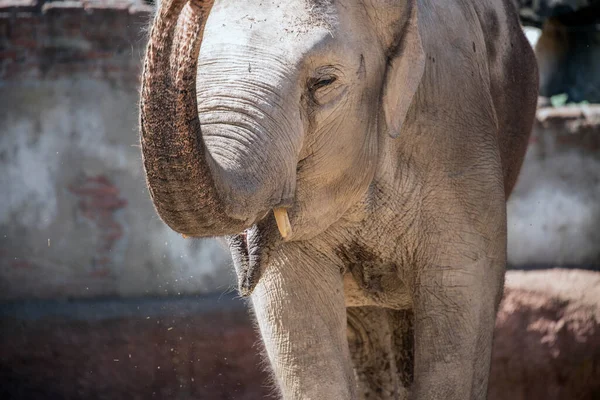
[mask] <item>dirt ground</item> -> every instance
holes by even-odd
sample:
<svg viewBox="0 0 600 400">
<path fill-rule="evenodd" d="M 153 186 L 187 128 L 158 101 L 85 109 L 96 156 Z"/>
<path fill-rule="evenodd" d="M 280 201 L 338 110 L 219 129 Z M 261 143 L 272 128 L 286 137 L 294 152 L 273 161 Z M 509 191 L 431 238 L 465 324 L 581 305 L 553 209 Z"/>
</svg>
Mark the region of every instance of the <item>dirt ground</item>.
<svg viewBox="0 0 600 400">
<path fill-rule="evenodd" d="M 6 399 L 202 399 L 231 399 L 248 400 L 265 398 L 270 391 L 267 386 L 267 375 L 260 370 L 259 344 L 242 302 L 228 295 L 222 297 L 124 301 L 46 302 L 6 305 L 0 306 L 0 399 Z"/>
<path fill-rule="evenodd" d="M 49 399 L 53 400 L 74 399 L 151 399 L 256 400 L 274 397 L 261 356 L 262 347 L 243 301 L 230 293 L 216 296 L 118 300 L 38 301 L 0 304 L 0 399 Z M 507 286 L 496 324 L 490 383 L 489 400 L 600 400 L 600 313 L 598 308 L 600 273 L 557 269 L 537 272 L 508 272 Z"/>
</svg>

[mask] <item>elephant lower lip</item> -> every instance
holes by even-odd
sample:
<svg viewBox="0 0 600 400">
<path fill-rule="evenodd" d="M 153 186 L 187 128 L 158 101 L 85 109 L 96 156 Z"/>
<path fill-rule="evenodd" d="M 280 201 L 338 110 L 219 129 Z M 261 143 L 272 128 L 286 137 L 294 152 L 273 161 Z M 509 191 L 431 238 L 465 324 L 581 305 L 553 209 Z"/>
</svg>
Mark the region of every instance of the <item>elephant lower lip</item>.
<svg viewBox="0 0 600 400">
<path fill-rule="evenodd" d="M 250 296 L 260 277 L 260 256 L 262 252 L 259 246 L 256 245 L 252 232 L 257 230 L 256 224 L 241 233 L 229 236 L 227 238 L 238 280 L 238 289 L 241 295 L 245 297 Z"/>
<path fill-rule="evenodd" d="M 241 295 L 245 297 L 250 295 L 260 280 L 262 272 L 268 263 L 269 254 L 282 242 L 273 215 L 263 219 L 243 232 L 235 235 L 228 236 L 227 239 L 232 256 L 238 280 L 238 289 Z"/>
</svg>

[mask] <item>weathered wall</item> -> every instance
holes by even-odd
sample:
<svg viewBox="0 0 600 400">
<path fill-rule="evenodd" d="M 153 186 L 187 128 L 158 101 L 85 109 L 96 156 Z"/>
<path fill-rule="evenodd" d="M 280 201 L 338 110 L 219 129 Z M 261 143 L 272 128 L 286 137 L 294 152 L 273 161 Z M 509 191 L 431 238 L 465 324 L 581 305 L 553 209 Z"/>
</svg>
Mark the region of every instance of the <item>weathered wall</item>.
<svg viewBox="0 0 600 400">
<path fill-rule="evenodd" d="M 509 263 L 515 266 L 561 266 L 600 267 L 600 169 L 600 105 L 539 109 L 524 165 L 516 187 L 508 204 L 508 239 Z"/>
<path fill-rule="evenodd" d="M 172 232 L 156 216 L 145 185 L 137 128 L 138 78 L 145 41 L 144 27 L 151 16 L 150 8 L 121 2 L 66 2 L 48 3 L 41 7 L 34 2 L 34 7 L 0 7 L 0 263 L 0 299 L 43 297 L 70 297 L 104 295 L 144 295 L 192 293 L 228 289 L 232 280 L 227 254 L 219 243 L 209 240 L 186 240 Z"/>
</svg>

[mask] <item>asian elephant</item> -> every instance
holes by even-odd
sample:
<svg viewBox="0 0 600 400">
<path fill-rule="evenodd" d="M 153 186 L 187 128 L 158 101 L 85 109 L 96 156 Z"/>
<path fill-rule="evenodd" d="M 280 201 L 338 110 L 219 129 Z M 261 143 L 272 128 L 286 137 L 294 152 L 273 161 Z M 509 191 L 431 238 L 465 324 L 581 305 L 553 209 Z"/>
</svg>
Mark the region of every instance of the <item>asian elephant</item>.
<svg viewBox="0 0 600 400">
<path fill-rule="evenodd" d="M 522 32 L 512 0 L 217 0 L 163 0 L 153 21 L 143 71 L 140 108 L 141 143 L 148 187 L 158 215 L 174 230 L 191 237 L 226 236 L 233 256 L 241 293 L 250 298 L 279 393 L 285 399 L 482 399 L 486 397 L 495 314 L 502 295 L 506 256 L 506 201 L 515 183 L 523 159 L 536 108 L 538 80 L 534 55 Z"/>
</svg>

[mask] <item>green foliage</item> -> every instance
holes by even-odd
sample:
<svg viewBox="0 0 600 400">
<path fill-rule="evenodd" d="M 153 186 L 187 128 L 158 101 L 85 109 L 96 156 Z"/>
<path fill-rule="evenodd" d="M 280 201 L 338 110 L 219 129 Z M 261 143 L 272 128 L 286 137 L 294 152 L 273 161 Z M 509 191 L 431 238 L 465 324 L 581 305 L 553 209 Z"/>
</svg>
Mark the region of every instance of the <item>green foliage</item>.
<svg viewBox="0 0 600 400">
<path fill-rule="evenodd" d="M 558 107 L 566 105 L 568 99 L 568 95 L 565 93 L 560 93 L 562 94 L 555 95 L 550 97 L 550 101 L 553 107 Z"/>
<path fill-rule="evenodd" d="M 550 101 L 553 107 L 570 106 L 576 106 L 585 105 L 589 104 L 589 101 L 585 100 L 580 102 L 573 102 L 569 101 L 569 97 L 567 93 L 562 93 L 550 97 Z"/>
</svg>

